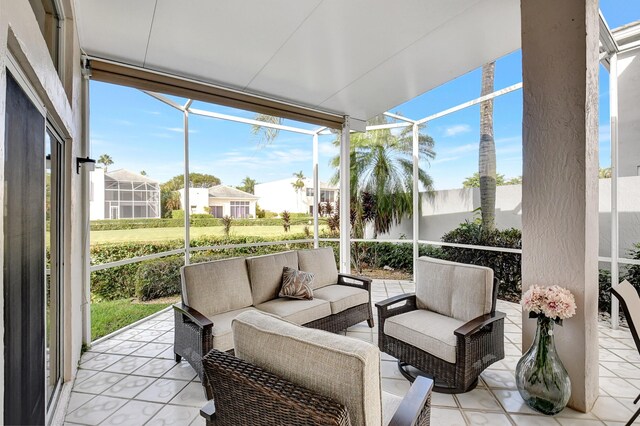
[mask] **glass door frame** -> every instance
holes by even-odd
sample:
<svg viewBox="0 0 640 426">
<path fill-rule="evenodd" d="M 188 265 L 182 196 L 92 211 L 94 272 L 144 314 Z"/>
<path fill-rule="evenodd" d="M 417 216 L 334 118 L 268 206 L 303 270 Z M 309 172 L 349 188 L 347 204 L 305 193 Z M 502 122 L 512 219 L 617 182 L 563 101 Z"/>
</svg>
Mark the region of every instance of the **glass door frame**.
<svg viewBox="0 0 640 426">
<path fill-rule="evenodd" d="M 63 313 L 64 293 L 64 219 L 65 145 L 64 140 L 56 130 L 51 122 L 47 120 L 46 127 L 45 143 L 49 145 L 46 149 L 51 152 L 46 159 L 46 168 L 45 173 L 50 173 L 50 205 L 49 210 L 50 216 L 48 220 L 45 211 L 44 220 L 49 222 L 49 233 L 50 268 L 45 271 L 45 276 L 50 283 L 48 292 L 45 280 L 45 348 L 49 350 L 45 371 L 46 418 L 49 422 L 55 411 L 64 379 L 63 374 L 64 365 L 63 361 L 64 323 Z M 55 374 L 55 382 L 51 383 L 50 378 L 51 374 Z M 52 313 L 51 319 L 49 328 L 46 323 Z M 45 188 L 45 203 L 47 193 Z"/>
</svg>

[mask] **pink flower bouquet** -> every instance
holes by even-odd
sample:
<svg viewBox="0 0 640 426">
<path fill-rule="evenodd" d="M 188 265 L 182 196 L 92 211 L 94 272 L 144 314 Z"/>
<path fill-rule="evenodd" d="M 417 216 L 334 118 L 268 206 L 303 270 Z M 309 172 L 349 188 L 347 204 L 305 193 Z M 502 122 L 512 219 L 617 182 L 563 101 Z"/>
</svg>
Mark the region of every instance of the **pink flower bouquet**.
<svg viewBox="0 0 640 426">
<path fill-rule="evenodd" d="M 523 296 L 521 304 L 525 310 L 529 312 L 531 318 L 537 317 L 543 315 L 559 324 L 565 319 L 572 317 L 576 311 L 576 305 L 574 296 L 570 291 L 557 285 L 549 287 L 542 287 L 533 285 Z"/>
</svg>

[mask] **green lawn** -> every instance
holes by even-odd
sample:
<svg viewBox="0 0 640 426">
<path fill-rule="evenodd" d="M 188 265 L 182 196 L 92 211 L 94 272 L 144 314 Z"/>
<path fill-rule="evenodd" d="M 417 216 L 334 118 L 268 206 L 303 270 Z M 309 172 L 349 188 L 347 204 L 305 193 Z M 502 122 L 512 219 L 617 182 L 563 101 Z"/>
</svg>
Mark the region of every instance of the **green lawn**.
<svg viewBox="0 0 640 426">
<path fill-rule="evenodd" d="M 119 230 L 91 231 L 91 244 L 112 243 L 138 241 L 160 241 L 180 239 L 184 238 L 184 227 L 172 227 L 170 228 L 150 228 Z M 285 234 L 282 226 L 232 226 L 230 235 L 235 236 L 243 236 L 272 237 Z M 207 236 L 223 236 L 224 234 L 222 225 L 213 227 L 190 227 L 190 237 L 195 238 Z M 292 225 L 289 234 L 303 233 L 305 225 Z M 321 231 L 326 226 L 321 226 Z"/>
<path fill-rule="evenodd" d="M 93 303 L 91 305 L 91 327 L 92 341 L 128 325 L 163 309 L 171 304 L 166 299 L 160 302 L 140 303 L 126 298 L 121 300 L 108 301 Z"/>
</svg>

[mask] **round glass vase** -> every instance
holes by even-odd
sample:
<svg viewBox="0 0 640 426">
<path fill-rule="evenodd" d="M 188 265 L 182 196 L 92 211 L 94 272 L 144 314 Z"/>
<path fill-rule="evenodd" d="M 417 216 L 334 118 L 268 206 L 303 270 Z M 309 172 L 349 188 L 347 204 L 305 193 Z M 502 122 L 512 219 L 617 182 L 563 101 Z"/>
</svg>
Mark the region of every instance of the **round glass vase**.
<svg viewBox="0 0 640 426">
<path fill-rule="evenodd" d="M 534 340 L 531 346 L 519 361 L 516 368 L 516 382 L 519 393 L 528 406 L 541 413 L 548 415 L 555 415 L 564 409 L 571 395 L 571 384 L 569 376 L 556 351 L 554 339 L 554 320 L 540 314 L 537 318 L 537 328 Z M 535 317 L 535 313 L 529 317 Z"/>
</svg>

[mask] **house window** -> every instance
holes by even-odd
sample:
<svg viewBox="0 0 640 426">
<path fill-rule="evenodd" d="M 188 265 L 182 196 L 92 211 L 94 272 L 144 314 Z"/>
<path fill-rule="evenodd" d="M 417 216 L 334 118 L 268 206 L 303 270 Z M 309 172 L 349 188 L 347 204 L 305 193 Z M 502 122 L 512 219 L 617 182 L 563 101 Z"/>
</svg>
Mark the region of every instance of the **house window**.
<svg viewBox="0 0 640 426">
<path fill-rule="evenodd" d="M 211 206 L 210 209 L 210 214 L 216 218 L 222 218 L 223 216 L 223 206 Z"/>
<path fill-rule="evenodd" d="M 333 190 L 321 190 L 320 199 L 321 202 L 328 202 L 332 203 L 335 202 L 335 191 Z"/>
<path fill-rule="evenodd" d="M 61 45 L 62 39 L 61 35 L 62 23 L 60 8 L 57 0 L 29 0 L 41 32 L 50 54 L 53 64 L 60 74 Z"/>
<path fill-rule="evenodd" d="M 250 201 L 230 201 L 230 214 L 232 218 L 245 218 L 249 217 L 250 213 Z"/>
<path fill-rule="evenodd" d="M 306 196 L 309 197 L 313 197 L 314 195 L 314 188 L 307 188 L 306 191 Z"/>
</svg>

